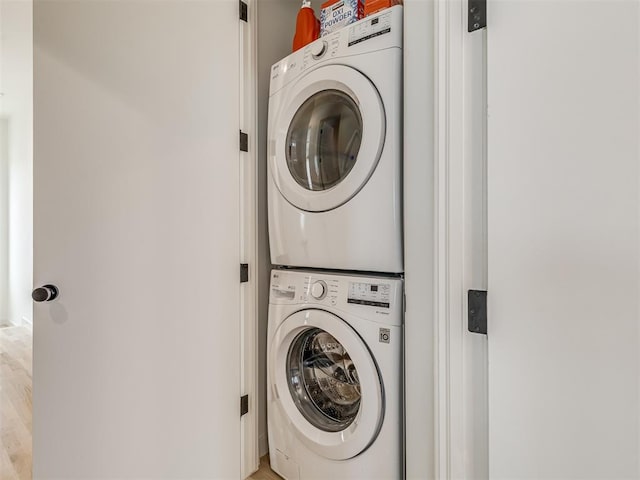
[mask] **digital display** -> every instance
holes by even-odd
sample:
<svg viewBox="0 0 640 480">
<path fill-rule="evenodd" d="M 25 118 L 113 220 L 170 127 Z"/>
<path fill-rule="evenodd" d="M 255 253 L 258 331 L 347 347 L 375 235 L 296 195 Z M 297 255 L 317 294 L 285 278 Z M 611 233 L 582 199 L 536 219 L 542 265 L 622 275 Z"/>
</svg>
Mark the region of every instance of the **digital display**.
<svg viewBox="0 0 640 480">
<path fill-rule="evenodd" d="M 390 308 L 390 298 L 391 288 L 389 284 L 380 283 L 376 284 L 373 284 L 365 282 L 351 282 L 349 285 L 349 291 L 347 299 L 347 303 L 354 304 Z"/>
<path fill-rule="evenodd" d="M 391 24 L 392 12 L 382 12 L 367 22 L 358 22 L 351 27 L 349 32 L 348 45 L 350 47 L 357 44 L 391 32 Z"/>
</svg>

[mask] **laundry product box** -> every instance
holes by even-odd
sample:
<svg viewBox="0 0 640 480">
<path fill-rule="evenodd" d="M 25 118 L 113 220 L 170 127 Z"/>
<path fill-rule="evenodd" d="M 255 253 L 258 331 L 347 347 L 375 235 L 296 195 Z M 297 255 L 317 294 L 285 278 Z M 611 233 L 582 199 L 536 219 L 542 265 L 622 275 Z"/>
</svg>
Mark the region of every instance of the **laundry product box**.
<svg viewBox="0 0 640 480">
<path fill-rule="evenodd" d="M 397 5 L 402 5 L 402 0 L 365 0 L 364 11 L 364 15 L 365 17 L 384 9 Z"/>
<path fill-rule="evenodd" d="M 321 5 L 320 21 L 321 27 L 320 36 L 324 36 L 358 20 L 364 17 L 364 0 L 329 0 Z"/>
</svg>

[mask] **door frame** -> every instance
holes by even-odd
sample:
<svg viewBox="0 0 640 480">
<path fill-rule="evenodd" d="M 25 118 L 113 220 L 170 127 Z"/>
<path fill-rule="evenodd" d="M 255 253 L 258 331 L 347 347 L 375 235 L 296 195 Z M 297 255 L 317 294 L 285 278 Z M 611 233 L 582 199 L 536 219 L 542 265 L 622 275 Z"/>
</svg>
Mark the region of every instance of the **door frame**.
<svg viewBox="0 0 640 480">
<path fill-rule="evenodd" d="M 433 344 L 432 358 L 425 358 L 423 349 L 408 347 L 405 354 L 406 417 L 413 420 L 406 425 L 406 477 L 451 478 L 486 478 L 482 459 L 469 459 L 467 453 L 478 448 L 479 424 L 470 413 L 483 414 L 482 407 L 474 407 L 474 378 L 469 375 L 470 355 L 478 352 L 478 336 L 470 338 L 466 326 L 466 290 L 487 288 L 486 229 L 486 30 L 471 34 L 466 31 L 466 0 L 405 0 L 405 42 L 420 43 L 426 48 L 405 50 L 405 98 L 413 99 L 405 104 L 405 218 L 412 218 L 405 225 L 407 311 L 405 325 L 406 346 L 414 340 Z M 242 154 L 241 177 L 243 185 L 241 257 L 250 267 L 249 282 L 242 287 L 242 390 L 250 395 L 249 412 L 242 419 L 242 479 L 258 468 L 257 375 L 258 370 L 257 279 L 262 274 L 258 260 L 257 217 L 257 25 L 257 0 L 247 0 L 250 22 L 241 26 L 244 81 L 240 119 L 244 132 L 249 134 L 249 152 Z M 434 111 L 420 122 L 409 121 L 424 113 L 425 109 Z M 419 380 L 410 365 L 416 365 L 422 374 Z M 432 303 L 425 316 L 424 300 Z M 419 155 L 418 162 L 408 161 L 412 154 Z M 470 168 L 480 162 L 480 171 Z M 424 187 L 425 183 L 433 185 L 433 190 Z"/>
<path fill-rule="evenodd" d="M 245 479 L 259 468 L 258 400 L 259 393 L 258 382 L 259 363 L 258 350 L 258 310 L 259 300 L 257 284 L 261 274 L 261 264 L 258 260 L 258 175 L 257 162 L 258 140 L 258 124 L 257 105 L 258 101 L 257 24 L 257 0 L 245 0 L 248 12 L 248 22 L 240 20 L 239 36 L 240 50 L 242 57 L 240 63 L 240 130 L 249 135 L 248 152 L 240 152 L 240 232 L 240 261 L 249 265 L 248 283 L 241 283 L 240 306 L 241 336 L 241 390 L 243 395 L 249 395 L 248 411 L 241 419 L 241 455 L 240 478 Z"/>
<path fill-rule="evenodd" d="M 410 422 L 406 422 L 406 478 L 480 479 L 488 477 L 488 454 L 486 447 L 488 436 L 487 425 L 486 364 L 476 369 L 473 362 L 486 357 L 487 338 L 467 331 L 467 289 L 486 289 L 486 32 L 467 33 L 467 0 L 405 0 L 405 21 L 404 84 L 405 100 L 404 143 L 404 184 L 406 309 L 405 322 L 405 413 Z M 433 355 L 423 354 L 431 346 Z"/>
<path fill-rule="evenodd" d="M 436 411 L 436 478 L 475 479 L 488 478 L 488 451 L 487 336 L 468 332 L 467 324 L 467 292 L 472 289 L 487 290 L 487 217 L 486 166 L 487 160 L 486 121 L 486 29 L 469 33 L 467 29 L 468 0 L 440 0 L 435 3 L 436 61 L 436 99 L 435 224 L 436 240 L 435 297 Z"/>
</svg>

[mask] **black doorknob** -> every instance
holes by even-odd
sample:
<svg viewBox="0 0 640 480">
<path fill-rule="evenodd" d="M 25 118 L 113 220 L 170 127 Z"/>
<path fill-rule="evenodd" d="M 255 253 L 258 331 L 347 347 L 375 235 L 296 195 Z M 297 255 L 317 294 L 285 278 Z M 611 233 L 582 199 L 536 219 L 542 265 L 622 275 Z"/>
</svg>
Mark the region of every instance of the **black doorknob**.
<svg viewBox="0 0 640 480">
<path fill-rule="evenodd" d="M 32 293 L 32 297 L 34 301 L 38 302 L 51 301 L 55 299 L 58 295 L 58 290 L 56 286 L 52 285 L 44 285 L 44 286 L 34 289 Z"/>
</svg>

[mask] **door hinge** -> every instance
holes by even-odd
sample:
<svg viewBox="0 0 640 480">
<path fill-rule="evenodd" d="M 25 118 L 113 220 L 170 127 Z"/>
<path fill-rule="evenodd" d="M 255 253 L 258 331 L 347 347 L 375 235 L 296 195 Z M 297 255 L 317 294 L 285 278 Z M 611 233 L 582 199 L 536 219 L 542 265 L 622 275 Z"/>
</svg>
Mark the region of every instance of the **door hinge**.
<svg viewBox="0 0 640 480">
<path fill-rule="evenodd" d="M 248 152 L 248 134 L 245 133 L 240 130 L 239 135 L 239 137 L 240 151 L 244 152 Z"/>
<path fill-rule="evenodd" d="M 243 395 L 240 399 L 240 415 L 241 417 L 248 413 L 249 409 L 249 399 L 248 395 Z"/>
<path fill-rule="evenodd" d="M 472 32 L 487 27 L 487 20 L 486 11 L 487 7 L 486 0 L 468 0 L 468 32 Z"/>
<path fill-rule="evenodd" d="M 243 2 L 245 1 L 240 0 L 239 3 L 239 16 L 240 20 L 247 22 L 248 22 L 248 8 L 247 3 Z"/>
<path fill-rule="evenodd" d="M 248 282 L 249 275 L 249 271 L 248 264 L 240 264 L 240 282 L 243 283 Z"/>
<path fill-rule="evenodd" d="M 468 290 L 468 330 L 473 333 L 487 334 L 487 291 L 475 290 Z"/>
</svg>

